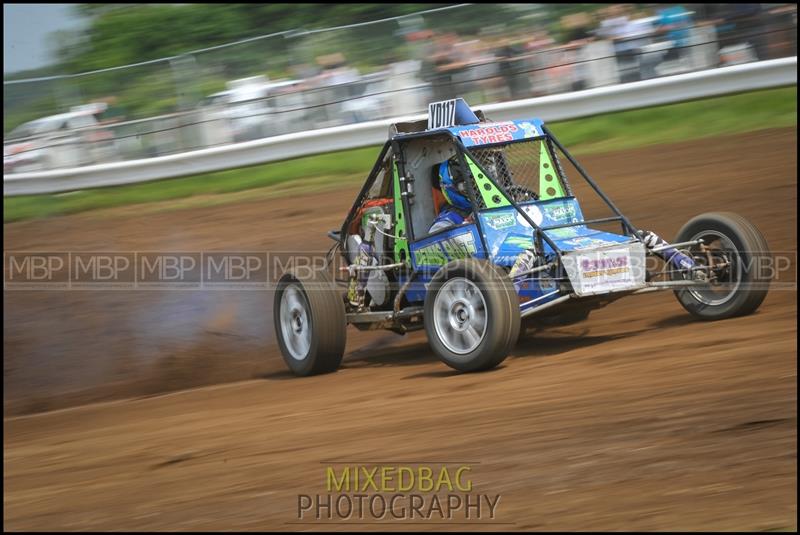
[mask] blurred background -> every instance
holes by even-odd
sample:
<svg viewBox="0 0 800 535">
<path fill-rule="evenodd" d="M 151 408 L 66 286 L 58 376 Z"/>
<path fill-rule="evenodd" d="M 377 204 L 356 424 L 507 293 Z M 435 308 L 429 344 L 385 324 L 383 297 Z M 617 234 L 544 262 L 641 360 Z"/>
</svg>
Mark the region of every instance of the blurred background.
<svg viewBox="0 0 800 535">
<path fill-rule="evenodd" d="M 49 62 L 32 69 L 4 71 L 4 174 L 62 168 L 159 156 L 302 131 L 424 112 L 428 102 L 462 96 L 471 106 L 569 92 L 756 61 L 797 55 L 796 4 L 729 4 L 195 4 L 77 4 L 61 7 L 73 24 L 49 36 Z M 23 68 L 12 47 L 6 46 L 6 68 Z"/>
</svg>

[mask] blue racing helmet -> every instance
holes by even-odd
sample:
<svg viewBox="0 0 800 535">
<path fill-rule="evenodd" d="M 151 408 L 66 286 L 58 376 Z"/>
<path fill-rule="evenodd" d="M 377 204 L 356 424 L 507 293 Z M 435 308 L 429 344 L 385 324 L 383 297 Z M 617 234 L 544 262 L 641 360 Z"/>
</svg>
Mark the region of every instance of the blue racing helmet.
<svg viewBox="0 0 800 535">
<path fill-rule="evenodd" d="M 462 192 L 465 183 L 460 182 L 461 189 L 460 191 L 454 180 L 452 172 L 453 165 L 451 165 L 452 158 L 441 163 L 439 167 L 439 182 L 441 190 L 448 203 L 462 210 L 471 210 L 471 205 L 469 200 Z"/>
</svg>

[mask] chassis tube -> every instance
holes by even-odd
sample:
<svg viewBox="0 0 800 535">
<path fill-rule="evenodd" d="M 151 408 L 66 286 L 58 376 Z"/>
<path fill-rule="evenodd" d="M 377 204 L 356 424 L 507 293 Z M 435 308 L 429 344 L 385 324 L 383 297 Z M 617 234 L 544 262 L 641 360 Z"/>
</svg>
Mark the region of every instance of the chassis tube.
<svg viewBox="0 0 800 535">
<path fill-rule="evenodd" d="M 637 230 L 632 224 L 613 203 L 602 191 L 599 187 L 583 168 L 561 144 L 547 127 L 543 125 L 543 130 L 556 146 L 567 158 L 579 172 L 592 188 L 621 219 L 623 221 L 623 225 L 627 227 L 629 232 L 635 236 L 637 240 L 641 241 L 636 233 Z"/>
</svg>

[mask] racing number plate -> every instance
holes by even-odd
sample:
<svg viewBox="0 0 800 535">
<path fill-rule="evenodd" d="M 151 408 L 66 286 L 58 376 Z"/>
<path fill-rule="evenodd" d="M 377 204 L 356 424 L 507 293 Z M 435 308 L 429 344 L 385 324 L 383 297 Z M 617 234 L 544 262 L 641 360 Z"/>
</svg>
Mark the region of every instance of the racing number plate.
<svg viewBox="0 0 800 535">
<path fill-rule="evenodd" d="M 645 254 L 644 247 L 640 242 L 631 244 L 610 246 L 587 250 L 580 250 L 568 253 L 562 257 L 563 263 L 576 295 L 582 296 L 637 289 L 645 286 Z"/>
<path fill-rule="evenodd" d="M 455 126 L 455 123 L 457 100 L 453 98 L 452 100 L 442 101 L 429 104 L 428 125 L 428 130 L 432 129 Z"/>
</svg>

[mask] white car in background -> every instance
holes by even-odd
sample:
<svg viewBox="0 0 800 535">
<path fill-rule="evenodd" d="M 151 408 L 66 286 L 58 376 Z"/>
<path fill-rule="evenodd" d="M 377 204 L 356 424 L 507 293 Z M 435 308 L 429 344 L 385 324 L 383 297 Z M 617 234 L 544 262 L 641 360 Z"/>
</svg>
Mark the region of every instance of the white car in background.
<svg viewBox="0 0 800 535">
<path fill-rule="evenodd" d="M 105 109 L 100 105 L 87 105 L 73 108 L 71 112 L 46 117 L 25 123 L 14 129 L 7 137 L 8 141 L 4 143 L 4 173 L 28 172 L 62 168 L 77 167 L 115 158 L 115 147 L 113 131 L 101 127 L 96 115 Z"/>
<path fill-rule="evenodd" d="M 208 96 L 202 105 L 203 118 L 206 123 L 207 140 L 212 144 L 247 141 L 291 131 L 291 122 L 298 120 L 297 113 L 291 110 L 302 108 L 302 96 L 298 93 L 293 93 L 301 82 L 297 80 L 285 80 L 270 82 L 263 75 L 228 82 L 228 89 Z"/>
</svg>

